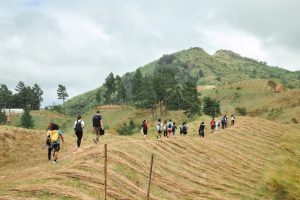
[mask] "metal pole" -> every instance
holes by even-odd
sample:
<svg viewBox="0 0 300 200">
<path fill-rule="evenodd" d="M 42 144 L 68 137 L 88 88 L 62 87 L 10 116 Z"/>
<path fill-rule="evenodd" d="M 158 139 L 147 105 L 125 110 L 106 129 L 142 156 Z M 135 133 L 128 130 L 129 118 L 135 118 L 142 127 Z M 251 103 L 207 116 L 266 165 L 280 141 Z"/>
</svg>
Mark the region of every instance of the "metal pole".
<svg viewBox="0 0 300 200">
<path fill-rule="evenodd" d="M 108 199 L 107 198 L 107 144 L 105 144 L 104 147 L 104 200 Z"/>
<path fill-rule="evenodd" d="M 151 182 L 152 172 L 153 164 L 154 154 L 152 154 L 151 157 L 150 169 L 149 178 L 148 187 L 147 196 L 147 200 L 150 200 L 150 190 Z"/>
</svg>

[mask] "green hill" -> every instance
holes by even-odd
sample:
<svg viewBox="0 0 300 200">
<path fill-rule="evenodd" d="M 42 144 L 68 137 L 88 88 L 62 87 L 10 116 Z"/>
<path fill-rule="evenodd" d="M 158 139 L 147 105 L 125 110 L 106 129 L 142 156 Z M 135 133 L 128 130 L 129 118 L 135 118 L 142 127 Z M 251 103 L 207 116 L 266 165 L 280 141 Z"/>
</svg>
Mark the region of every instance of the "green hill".
<svg viewBox="0 0 300 200">
<path fill-rule="evenodd" d="M 180 80 L 184 81 L 192 77 L 196 80 L 198 85 L 212 85 L 216 87 L 221 87 L 236 84 L 243 81 L 259 79 L 268 80 L 272 80 L 288 89 L 295 89 L 300 88 L 300 75 L 299 71 L 293 72 L 277 67 L 268 66 L 266 62 L 240 56 L 240 55 L 228 50 L 219 50 L 214 55 L 210 55 L 200 48 L 190 48 L 192 49 L 185 50 L 169 55 L 165 55 L 158 59 L 144 66 L 139 68 L 144 76 L 153 76 L 154 72 L 160 68 L 167 66 L 175 70 Z M 74 115 L 89 110 L 95 106 L 103 104 L 103 99 L 101 95 L 105 89 L 103 86 L 75 97 L 65 102 L 64 106 L 67 113 Z M 122 78 L 124 84 L 127 90 L 132 86 L 130 82 L 134 76 L 134 72 L 127 72 Z"/>
</svg>

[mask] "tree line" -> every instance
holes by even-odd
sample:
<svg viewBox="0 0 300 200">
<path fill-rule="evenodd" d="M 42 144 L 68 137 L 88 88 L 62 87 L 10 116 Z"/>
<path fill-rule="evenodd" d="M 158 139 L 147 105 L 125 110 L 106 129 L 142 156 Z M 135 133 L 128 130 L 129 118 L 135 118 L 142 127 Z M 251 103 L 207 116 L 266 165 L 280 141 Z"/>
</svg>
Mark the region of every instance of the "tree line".
<svg viewBox="0 0 300 200">
<path fill-rule="evenodd" d="M 14 93 L 10 90 L 8 88 L 5 84 L 1 84 L 0 87 L 0 108 L 1 110 L 5 108 L 24 108 L 28 106 L 29 106 L 31 110 L 36 110 L 40 109 L 43 98 L 42 99 L 43 92 L 41 88 L 38 84 L 34 84 L 32 87 L 30 86 L 25 85 L 25 83 L 21 81 L 19 81 L 15 89 L 16 93 Z"/>
<path fill-rule="evenodd" d="M 138 68 L 132 76 L 123 76 L 123 78 L 117 75 L 116 78 L 111 72 L 105 80 L 104 87 L 102 94 L 104 104 L 130 104 L 140 108 L 147 108 L 152 110 L 152 114 L 157 109 L 159 109 L 161 115 L 168 110 L 183 110 L 188 116 L 199 115 L 203 112 L 203 113 L 214 117 L 220 114 L 220 102 L 209 97 L 205 97 L 201 102 L 197 90 L 197 78 L 187 75 L 183 78 L 177 73 L 176 69 L 165 65 L 164 67 L 155 68 L 153 75 L 143 75 L 140 69 Z M 101 99 L 100 89 L 96 96 Z M 169 62 L 170 58 L 166 57 L 165 62 Z M 200 106 L 203 101 L 203 108 Z"/>
</svg>

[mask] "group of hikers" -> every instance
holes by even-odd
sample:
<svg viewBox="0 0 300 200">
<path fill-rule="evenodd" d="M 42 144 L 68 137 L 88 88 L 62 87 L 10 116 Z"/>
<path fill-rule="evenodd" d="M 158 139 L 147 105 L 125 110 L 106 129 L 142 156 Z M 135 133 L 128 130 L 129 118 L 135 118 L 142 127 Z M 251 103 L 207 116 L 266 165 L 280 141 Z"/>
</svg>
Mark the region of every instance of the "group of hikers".
<svg viewBox="0 0 300 200">
<path fill-rule="evenodd" d="M 161 119 L 158 119 L 156 126 L 157 134 L 158 132 L 157 138 L 161 138 L 163 133 L 163 135 L 166 139 L 167 138 L 174 136 L 175 136 L 177 127 L 175 122 L 174 122 L 170 119 L 169 121 L 165 120 L 163 123 Z M 148 134 L 148 128 L 149 128 L 147 119 L 146 121 L 145 119 L 142 124 L 142 130 L 145 139 Z M 181 126 L 179 127 L 180 131 L 180 134 L 187 134 L 187 126 L 186 122 L 183 122 Z"/>
<path fill-rule="evenodd" d="M 47 128 L 46 133 L 46 144 L 43 146 L 48 148 L 48 161 L 51 162 L 56 163 L 58 158 L 58 154 L 60 147 L 61 142 L 64 142 L 64 138 L 62 133 L 59 129 L 59 126 L 55 123 L 50 123 Z M 176 135 L 176 131 L 177 127 L 175 122 L 171 120 L 164 120 L 164 122 L 160 119 L 158 119 L 156 124 L 157 136 L 157 140 L 163 137 L 166 138 L 173 137 Z M 95 134 L 95 138 L 93 138 L 94 143 L 97 144 L 99 143 L 99 137 L 105 133 L 102 118 L 99 111 L 92 117 L 93 129 Z M 83 131 L 85 124 L 80 115 L 78 115 L 76 120 L 74 123 L 74 131 L 77 138 L 77 143 L 76 150 L 80 147 L 83 135 Z M 223 115 L 221 120 L 213 118 L 210 122 L 211 132 L 220 131 L 221 127 L 224 129 L 228 126 L 228 120 L 226 115 Z M 143 133 L 144 139 L 148 136 L 149 125 L 147 120 L 143 120 L 141 132 Z M 206 128 L 205 124 L 202 120 L 198 128 L 198 136 L 204 137 Z M 179 130 L 180 134 L 186 135 L 188 132 L 188 127 L 186 122 L 184 122 L 180 125 Z M 234 115 L 230 116 L 231 125 L 234 125 L 235 119 Z M 53 156 L 53 160 L 52 162 L 51 156 Z"/>
<path fill-rule="evenodd" d="M 161 119 L 158 119 L 156 126 L 157 134 L 157 138 L 161 138 L 163 133 L 165 138 L 169 138 L 170 137 L 175 136 L 177 127 L 175 122 L 174 122 L 170 119 L 169 121 L 165 120 L 163 123 Z M 220 131 L 222 125 L 222 129 L 225 129 L 228 125 L 227 126 L 228 120 L 227 115 L 223 115 L 225 116 L 222 116 L 221 121 L 218 119 L 214 120 L 216 119 L 213 118 L 210 123 L 211 130 L 212 132 L 216 131 Z M 149 127 L 147 119 L 142 122 L 142 129 L 141 131 L 144 135 L 144 139 L 148 135 L 148 131 Z M 198 131 L 200 137 L 204 137 L 206 128 L 204 122 L 202 121 L 199 126 Z M 186 135 L 188 132 L 188 127 L 186 122 L 183 122 L 181 126 L 180 127 L 180 134 Z M 230 118 L 231 121 L 231 125 L 234 125 L 235 118 L 232 114 Z"/>
<path fill-rule="evenodd" d="M 223 117 L 222 115 L 221 121 L 218 119 L 215 120 L 213 117 L 211 121 L 210 122 L 211 132 L 217 131 L 221 131 L 221 125 L 223 130 L 224 129 L 227 128 L 228 124 L 228 119 L 226 115 L 224 115 Z M 202 121 L 199 126 L 198 130 L 199 134 L 200 137 L 204 137 L 205 132 L 206 128 L 204 122 Z M 235 121 L 235 116 L 233 115 L 232 114 L 230 118 L 231 124 L 231 126 L 233 126 Z"/>
<path fill-rule="evenodd" d="M 58 158 L 58 153 L 60 149 L 61 140 L 64 143 L 64 139 L 62 133 L 59 129 L 58 125 L 54 123 L 50 123 L 47 128 L 46 133 L 46 143 L 43 148 L 47 147 L 48 149 L 48 161 L 51 162 L 56 163 Z M 97 111 L 92 120 L 93 124 L 93 129 L 95 133 L 95 138 L 93 138 L 94 143 L 98 145 L 100 135 L 104 135 L 105 132 L 103 127 L 102 116 L 101 116 L 99 111 Z M 83 134 L 83 131 L 85 124 L 80 115 L 79 116 L 78 114 L 77 119 L 74 123 L 74 130 L 75 134 L 77 137 L 77 143 L 76 150 L 80 147 Z M 51 155 L 53 155 L 53 160 L 52 162 Z"/>
</svg>

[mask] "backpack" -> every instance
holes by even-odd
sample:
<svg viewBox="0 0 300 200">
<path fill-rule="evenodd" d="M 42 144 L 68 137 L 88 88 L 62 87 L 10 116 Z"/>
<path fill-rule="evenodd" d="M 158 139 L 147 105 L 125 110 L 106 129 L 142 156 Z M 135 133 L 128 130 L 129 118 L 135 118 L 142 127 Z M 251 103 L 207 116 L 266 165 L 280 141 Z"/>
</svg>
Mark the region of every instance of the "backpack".
<svg viewBox="0 0 300 200">
<path fill-rule="evenodd" d="M 58 131 L 57 130 L 53 130 L 51 131 L 50 132 L 50 137 L 51 143 L 54 142 L 56 142 L 58 140 L 59 136 L 58 135 Z"/>
<path fill-rule="evenodd" d="M 75 131 L 80 131 L 78 132 L 82 131 L 81 121 L 77 121 L 76 125 L 75 126 Z"/>
<path fill-rule="evenodd" d="M 93 127 L 100 127 L 100 123 L 101 117 L 100 115 L 95 115 L 93 118 Z"/>
<path fill-rule="evenodd" d="M 168 125 L 169 130 L 170 129 L 172 128 L 172 124 L 170 122 Z"/>
<path fill-rule="evenodd" d="M 187 132 L 187 126 L 185 124 L 182 128 L 182 132 L 185 133 Z"/>
</svg>

